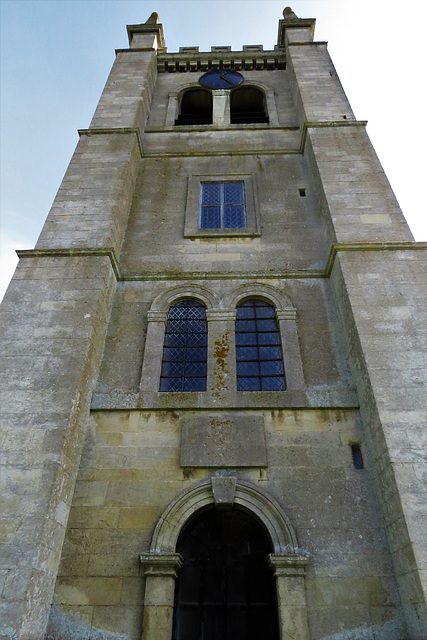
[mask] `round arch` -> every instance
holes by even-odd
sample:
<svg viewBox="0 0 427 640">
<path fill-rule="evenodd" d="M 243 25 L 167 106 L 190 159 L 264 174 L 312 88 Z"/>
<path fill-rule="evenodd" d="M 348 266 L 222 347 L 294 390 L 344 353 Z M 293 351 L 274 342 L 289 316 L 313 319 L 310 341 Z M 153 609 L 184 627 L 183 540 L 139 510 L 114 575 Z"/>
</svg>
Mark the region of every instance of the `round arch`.
<svg viewBox="0 0 427 640">
<path fill-rule="evenodd" d="M 216 296 L 207 289 L 199 285 L 191 284 L 187 285 L 180 285 L 163 292 L 155 298 L 151 306 L 150 311 L 154 311 L 167 312 L 172 304 L 182 299 L 189 298 L 195 299 L 205 305 L 208 311 L 219 308 L 219 302 Z"/>
<path fill-rule="evenodd" d="M 260 283 L 251 283 L 242 285 L 233 291 L 224 302 L 225 308 L 231 309 L 235 309 L 242 300 L 252 297 L 258 297 L 263 298 L 272 303 L 275 307 L 277 311 L 294 309 L 292 302 L 287 295 L 284 294 L 272 286 Z"/>
<path fill-rule="evenodd" d="M 214 485 L 215 481 L 225 481 L 224 486 L 232 486 L 232 490 L 228 489 L 229 495 L 227 504 L 233 504 L 241 506 L 257 518 L 264 526 L 271 540 L 274 553 L 294 552 L 299 548 L 295 532 L 291 523 L 278 504 L 271 496 L 254 485 L 242 480 L 237 481 L 231 478 L 213 478 L 209 480 L 204 480 L 182 493 L 168 505 L 158 522 L 153 534 L 150 553 L 170 554 L 175 552 L 178 537 L 183 527 L 196 513 L 217 503 Z"/>
</svg>

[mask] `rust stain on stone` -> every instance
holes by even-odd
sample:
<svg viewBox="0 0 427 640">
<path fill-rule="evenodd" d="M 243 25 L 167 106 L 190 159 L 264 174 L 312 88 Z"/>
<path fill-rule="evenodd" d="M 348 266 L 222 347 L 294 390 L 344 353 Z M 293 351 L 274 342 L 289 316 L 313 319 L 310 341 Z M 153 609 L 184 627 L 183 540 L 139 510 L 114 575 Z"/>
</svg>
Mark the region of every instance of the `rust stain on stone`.
<svg viewBox="0 0 427 640">
<path fill-rule="evenodd" d="M 225 381 L 228 374 L 227 363 L 227 357 L 230 349 L 229 340 L 229 333 L 227 330 L 221 339 L 217 339 L 214 344 L 214 358 L 215 362 L 214 369 L 215 383 L 212 392 L 215 397 L 220 397 L 223 390 L 227 388 Z"/>
</svg>

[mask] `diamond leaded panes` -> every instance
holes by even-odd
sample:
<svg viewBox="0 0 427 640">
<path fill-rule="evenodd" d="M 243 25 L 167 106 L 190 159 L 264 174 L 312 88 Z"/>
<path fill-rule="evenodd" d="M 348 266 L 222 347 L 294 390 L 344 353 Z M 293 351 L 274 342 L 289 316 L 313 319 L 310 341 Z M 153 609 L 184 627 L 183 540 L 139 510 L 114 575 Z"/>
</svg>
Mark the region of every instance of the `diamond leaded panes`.
<svg viewBox="0 0 427 640">
<path fill-rule="evenodd" d="M 205 182 L 200 184 L 200 211 L 199 228 L 206 229 L 213 229 L 218 228 L 227 229 L 246 228 L 244 181 L 237 181 L 235 182 Z"/>
<path fill-rule="evenodd" d="M 274 307 L 265 301 L 256 299 L 249 299 L 240 304 L 237 309 L 235 338 L 236 346 L 237 389 L 241 391 L 274 390 L 286 390 L 280 335 Z"/>
<path fill-rule="evenodd" d="M 206 312 L 203 305 L 193 300 L 183 300 L 171 306 L 169 310 L 165 336 L 160 384 L 160 391 L 205 391 L 207 375 L 207 331 Z"/>
</svg>

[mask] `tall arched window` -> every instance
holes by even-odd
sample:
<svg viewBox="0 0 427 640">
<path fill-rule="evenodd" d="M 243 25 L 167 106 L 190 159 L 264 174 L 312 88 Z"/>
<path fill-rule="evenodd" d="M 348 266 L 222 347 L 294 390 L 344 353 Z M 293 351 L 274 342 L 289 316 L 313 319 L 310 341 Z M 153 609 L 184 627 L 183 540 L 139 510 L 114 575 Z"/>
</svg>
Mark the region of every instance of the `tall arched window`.
<svg viewBox="0 0 427 640">
<path fill-rule="evenodd" d="M 160 391 L 206 391 L 207 379 L 207 324 L 205 307 L 200 303 L 194 300 L 181 300 L 170 307 L 166 327 L 160 383 Z"/>
<path fill-rule="evenodd" d="M 274 307 L 266 301 L 252 298 L 240 303 L 237 308 L 236 325 L 235 329 L 236 351 L 237 389 L 241 391 L 261 391 L 286 390 L 280 335 Z"/>
<path fill-rule="evenodd" d="M 212 124 L 213 112 L 213 103 L 212 94 L 210 91 L 203 89 L 196 88 L 194 89 L 188 89 L 183 95 L 181 100 L 179 116 L 175 122 L 175 125 L 198 125 Z"/>
<path fill-rule="evenodd" d="M 211 509 L 198 514 L 182 530 L 177 543 L 176 551 L 181 554 L 183 561 L 176 584 L 173 632 L 172 640 L 278 640 L 277 610 L 274 581 L 267 564 L 267 555 L 272 552 L 272 544 L 260 523 L 247 512 L 237 509 Z"/>
<path fill-rule="evenodd" d="M 231 124 L 264 123 L 270 122 L 265 107 L 264 95 L 262 91 L 253 87 L 248 87 L 244 86 L 236 89 L 231 92 L 230 101 L 230 120 Z"/>
</svg>

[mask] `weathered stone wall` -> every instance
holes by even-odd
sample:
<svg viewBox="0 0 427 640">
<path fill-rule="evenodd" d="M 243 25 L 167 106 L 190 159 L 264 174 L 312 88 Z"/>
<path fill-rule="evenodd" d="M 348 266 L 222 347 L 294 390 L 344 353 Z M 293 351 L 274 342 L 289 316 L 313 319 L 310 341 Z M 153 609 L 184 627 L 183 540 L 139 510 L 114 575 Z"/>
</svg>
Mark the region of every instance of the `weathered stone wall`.
<svg viewBox="0 0 427 640">
<path fill-rule="evenodd" d="M 367 449 L 371 462 L 385 522 L 394 565 L 411 637 L 423 639 L 427 629 L 425 566 L 426 518 L 425 456 L 426 386 L 425 334 L 427 318 L 425 311 L 426 249 L 341 252 L 332 276 L 337 298 L 341 300 L 341 311 L 353 357 L 353 371 L 360 399 Z"/>
<path fill-rule="evenodd" d="M 1 412 L 2 433 L 1 488 L 2 515 L 1 536 L 1 571 L 3 579 L 0 613 L 2 638 L 39 638 L 43 636 L 54 588 L 57 569 L 88 419 L 91 394 L 98 370 L 108 319 L 115 279 L 108 257 L 48 258 L 22 258 L 2 305 Z"/>
<path fill-rule="evenodd" d="M 94 381 L 97 376 L 118 273 L 115 256 L 122 244 L 141 156 L 141 129 L 145 124 L 151 100 L 150 95 L 156 76 L 155 52 L 136 52 L 129 65 L 118 55 L 90 130 L 81 132 L 81 138 L 34 251 L 20 252 L 21 261 L 2 304 L 1 418 L 2 424 L 1 496 L 2 500 L 0 634 L 5 639 L 39 640 L 44 637 L 67 520 L 85 436 Z M 122 103 L 111 109 L 113 96 Z"/>
<path fill-rule="evenodd" d="M 49 637 L 76 640 L 98 632 L 100 637 L 110 637 L 108 633 L 139 640 L 141 631 L 143 595 L 143 580 L 139 573 L 138 554 L 149 549 L 152 533 L 162 512 L 179 493 L 204 478 L 219 473 L 213 468 L 180 466 L 183 432 L 186 424 L 201 422 L 196 411 L 163 411 L 93 412 L 63 550 Z M 238 467 L 222 466 L 230 475 L 252 482 L 277 500 L 296 528 L 299 546 L 311 554 L 306 580 L 309 618 L 312 640 L 323 638 L 341 629 L 360 627 L 368 622 L 376 627 L 381 638 L 399 638 L 399 622 L 396 613 L 399 600 L 381 517 L 372 484 L 370 469 L 354 470 L 349 443 L 360 441 L 362 437 L 357 410 L 331 410 L 271 410 L 243 412 L 241 417 L 260 421 L 266 448 L 268 466 L 248 466 L 241 456 Z M 208 415 L 212 424 L 217 420 L 238 424 L 238 414 L 222 410 Z M 62 630 L 75 619 L 75 635 L 69 636 Z M 84 620 L 81 635 L 77 635 L 77 619 Z M 227 438 L 227 425 L 222 436 Z"/>
<path fill-rule="evenodd" d="M 299 548 L 309 555 L 304 586 L 311 640 L 423 640 L 426 635 L 422 573 L 422 475 L 420 459 L 423 364 L 418 355 L 424 330 L 418 311 L 423 302 L 421 258 L 365 132 L 364 123 L 355 120 L 323 43 L 312 43 L 313 20 L 280 22 L 278 50 L 250 55 L 241 68 L 246 82 L 264 90 L 271 123 L 235 126 L 219 118 L 213 126 L 173 128 L 182 90 L 198 84 L 197 58 L 154 52 L 163 43 L 160 25 L 131 27 L 131 50 L 119 52 L 89 130 L 81 130 L 81 138 L 34 252 L 24 252 L 2 307 L 5 373 L 2 391 L 4 449 L 1 631 L 6 639 L 42 639 L 60 560 L 47 640 L 140 639 L 145 589 L 137 556 L 150 549 L 152 534 L 165 508 L 183 491 L 210 477 L 231 476 L 272 497 L 294 527 Z M 244 296 L 263 296 L 276 306 L 284 352 L 287 392 L 236 392 L 234 337 L 235 308 Z M 158 393 L 158 382 L 165 322 L 170 304 L 181 297 L 195 297 L 208 307 L 208 390 L 204 393 Z M 197 179 L 201 176 L 233 176 L 246 181 L 251 226 L 243 234 L 198 233 Z M 360 443 L 367 468 L 355 470 L 350 445 Z M 202 65 L 224 62 L 228 53 L 205 55 Z M 298 594 L 302 603 L 304 569 L 300 567 Z M 308 640 L 304 625 L 297 640 Z"/>
</svg>

